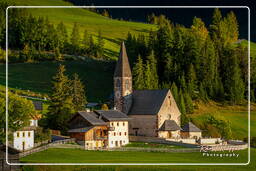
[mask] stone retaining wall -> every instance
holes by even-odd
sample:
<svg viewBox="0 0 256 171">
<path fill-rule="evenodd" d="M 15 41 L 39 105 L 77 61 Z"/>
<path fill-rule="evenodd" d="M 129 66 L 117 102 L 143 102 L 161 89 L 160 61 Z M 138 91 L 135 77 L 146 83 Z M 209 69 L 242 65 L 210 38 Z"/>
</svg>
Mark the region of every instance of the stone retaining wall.
<svg viewBox="0 0 256 171">
<path fill-rule="evenodd" d="M 137 142 L 135 141 L 142 142 L 158 143 L 167 144 L 181 146 L 189 148 L 199 148 L 200 146 L 195 144 L 191 144 L 185 143 L 174 141 L 170 141 L 163 138 L 153 137 L 137 136 L 129 136 L 129 140 L 134 142 L 134 141 Z"/>
</svg>

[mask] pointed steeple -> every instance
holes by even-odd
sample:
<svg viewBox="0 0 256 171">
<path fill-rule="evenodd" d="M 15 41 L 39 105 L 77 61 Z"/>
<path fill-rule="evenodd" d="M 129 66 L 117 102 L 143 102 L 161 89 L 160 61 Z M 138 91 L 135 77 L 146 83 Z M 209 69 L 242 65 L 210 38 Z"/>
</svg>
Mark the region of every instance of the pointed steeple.
<svg viewBox="0 0 256 171">
<path fill-rule="evenodd" d="M 132 77 L 131 71 L 128 58 L 126 51 L 125 45 L 123 41 L 121 44 L 121 45 L 119 57 L 117 62 L 115 70 L 114 77 Z"/>
</svg>

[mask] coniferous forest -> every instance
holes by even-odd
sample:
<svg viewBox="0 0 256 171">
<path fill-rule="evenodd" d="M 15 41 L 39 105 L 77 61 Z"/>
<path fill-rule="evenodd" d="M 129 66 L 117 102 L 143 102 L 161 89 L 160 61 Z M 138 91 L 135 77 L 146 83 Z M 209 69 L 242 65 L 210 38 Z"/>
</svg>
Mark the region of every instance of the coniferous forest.
<svg viewBox="0 0 256 171">
<path fill-rule="evenodd" d="M 247 83 L 248 77 L 248 49 L 239 42 L 239 23 L 237 22 L 236 15 L 231 11 L 226 16 L 222 16 L 220 9 L 215 9 L 212 18 L 211 24 L 207 27 L 201 19 L 196 17 L 193 20 L 193 24 L 189 28 L 179 24 L 175 24 L 163 15 L 157 16 L 153 14 L 147 17 L 148 22 L 158 26 L 156 30 L 152 30 L 148 33 L 135 35 L 129 32 L 125 41 L 130 63 L 133 69 L 134 89 L 153 89 L 170 88 L 183 113 L 193 113 L 194 108 L 193 101 L 199 99 L 206 102 L 209 100 L 222 101 L 227 101 L 231 104 L 240 104 L 247 101 L 248 95 Z M 104 40 L 100 29 L 97 36 L 93 36 L 88 34 L 87 30 L 81 30 L 78 23 L 74 23 L 71 35 L 68 35 L 65 23 L 61 22 L 55 25 L 50 22 L 47 17 L 34 17 L 25 9 L 16 9 L 9 12 L 9 47 L 12 52 L 9 57 L 9 62 L 23 62 L 44 61 L 48 60 L 55 61 L 70 60 L 64 58 L 63 54 L 108 60 L 104 53 Z M 5 35 L 4 10 L 1 10 L 0 37 L 0 44 L 3 50 L 5 46 Z M 252 72 L 251 93 L 251 100 L 255 102 L 255 92 L 256 84 L 254 71 Z M 1 9 L 5 8 L 8 4 L 1 3 Z M 4 61 L 4 54 L 0 60 Z M 255 65 L 255 61 L 252 61 L 252 65 Z"/>
</svg>

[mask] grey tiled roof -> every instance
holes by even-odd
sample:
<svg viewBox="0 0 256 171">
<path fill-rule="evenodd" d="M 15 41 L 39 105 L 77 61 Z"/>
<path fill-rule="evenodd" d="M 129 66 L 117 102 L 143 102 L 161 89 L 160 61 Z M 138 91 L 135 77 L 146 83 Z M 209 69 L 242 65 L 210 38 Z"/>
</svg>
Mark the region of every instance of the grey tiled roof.
<svg viewBox="0 0 256 171">
<path fill-rule="evenodd" d="M 43 110 L 43 106 L 42 103 L 43 105 L 42 101 L 34 101 L 33 99 L 32 103 L 33 102 L 35 110 Z"/>
<path fill-rule="evenodd" d="M 98 115 L 98 117 L 102 116 L 104 118 L 109 121 L 127 120 L 131 119 L 125 114 L 124 113 L 117 110 L 97 110 L 95 111 Z"/>
<path fill-rule="evenodd" d="M 162 90 L 135 90 L 132 95 L 132 105 L 130 110 L 127 114 L 134 115 L 132 114 L 137 115 L 141 114 L 146 115 L 153 115 L 158 113 L 169 90 L 168 89 L 164 89 Z"/>
<path fill-rule="evenodd" d="M 174 120 L 165 120 L 161 127 L 160 127 L 159 131 L 174 131 L 181 130 L 181 129 Z"/>
<path fill-rule="evenodd" d="M 120 50 L 119 58 L 118 59 L 115 70 L 114 77 L 130 77 L 132 76 L 130 67 L 128 57 L 126 51 L 126 50 L 124 42 L 122 42 Z"/>
<path fill-rule="evenodd" d="M 81 128 L 71 129 L 67 131 L 70 133 L 75 133 L 82 132 L 86 132 L 93 128 L 95 126 L 90 126 L 92 127 L 87 127 Z"/>
<path fill-rule="evenodd" d="M 105 125 L 107 124 L 103 121 L 94 116 L 94 113 L 93 112 L 79 111 L 78 114 L 79 114 L 90 123 L 93 125 Z"/>
<path fill-rule="evenodd" d="M 201 130 L 192 123 L 190 122 L 188 123 L 182 127 L 182 131 L 185 132 L 201 132 Z"/>
</svg>

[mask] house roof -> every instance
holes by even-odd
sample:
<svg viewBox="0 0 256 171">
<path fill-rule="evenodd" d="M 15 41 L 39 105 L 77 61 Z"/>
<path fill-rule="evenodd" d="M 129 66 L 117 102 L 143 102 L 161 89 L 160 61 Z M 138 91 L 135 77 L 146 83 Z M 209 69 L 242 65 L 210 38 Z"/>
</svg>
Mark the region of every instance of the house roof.
<svg viewBox="0 0 256 171">
<path fill-rule="evenodd" d="M 31 115 L 31 119 L 36 120 L 38 120 L 42 118 L 42 115 L 40 114 L 34 114 L 36 115 Z"/>
<path fill-rule="evenodd" d="M 125 45 L 123 41 L 121 44 L 121 45 L 119 57 L 117 62 L 115 70 L 114 77 L 132 77 L 131 71 L 128 58 L 126 51 Z"/>
<path fill-rule="evenodd" d="M 186 124 L 182 127 L 182 131 L 185 132 L 201 132 L 201 130 L 192 123 L 190 122 Z"/>
<path fill-rule="evenodd" d="M 33 100 L 32 102 L 33 102 L 35 110 L 43 110 L 43 105 L 42 101 L 37 101 Z"/>
<path fill-rule="evenodd" d="M 106 124 L 105 122 L 101 120 L 96 117 L 95 116 L 93 112 L 79 111 L 78 110 L 78 114 L 79 114 L 91 124 L 94 125 L 106 125 Z"/>
<path fill-rule="evenodd" d="M 165 120 L 161 127 L 160 127 L 159 131 L 174 131 L 181 130 L 181 129 L 174 120 Z"/>
<path fill-rule="evenodd" d="M 18 131 L 29 131 L 36 130 L 38 128 L 35 126 L 27 126 L 23 127 L 17 130 Z"/>
<path fill-rule="evenodd" d="M 98 115 L 98 117 L 102 116 L 104 118 L 109 121 L 114 121 L 125 120 L 129 120 L 130 118 L 125 114 L 124 113 L 117 110 L 95 110 L 95 111 Z"/>
<path fill-rule="evenodd" d="M 146 115 L 153 115 L 158 113 L 169 90 L 168 89 L 164 89 L 162 90 L 137 90 L 133 91 L 132 98 L 132 105 L 130 111 L 127 113 L 130 115 L 141 115 L 139 114 Z"/>
<path fill-rule="evenodd" d="M 68 130 L 69 133 L 83 133 L 88 131 L 94 127 L 95 126 L 91 126 L 89 127 L 80 128 L 72 129 Z"/>
</svg>

